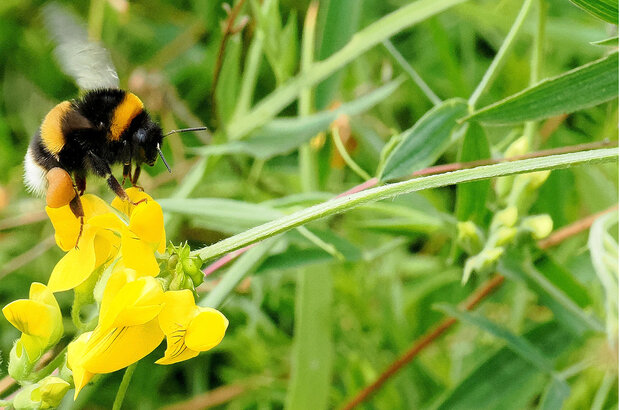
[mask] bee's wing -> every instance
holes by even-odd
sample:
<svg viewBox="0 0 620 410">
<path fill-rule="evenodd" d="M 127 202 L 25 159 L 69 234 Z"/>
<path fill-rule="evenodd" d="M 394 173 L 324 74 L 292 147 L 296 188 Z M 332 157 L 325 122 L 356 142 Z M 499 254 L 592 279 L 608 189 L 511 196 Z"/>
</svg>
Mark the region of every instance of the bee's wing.
<svg viewBox="0 0 620 410">
<path fill-rule="evenodd" d="M 63 71 L 75 79 L 79 87 L 85 90 L 89 90 L 101 88 L 119 88 L 119 82 L 118 77 L 108 51 L 99 44 L 89 40 L 87 32 L 74 15 L 57 4 L 51 3 L 44 7 L 43 14 L 45 24 L 57 45 L 55 53 Z"/>
</svg>

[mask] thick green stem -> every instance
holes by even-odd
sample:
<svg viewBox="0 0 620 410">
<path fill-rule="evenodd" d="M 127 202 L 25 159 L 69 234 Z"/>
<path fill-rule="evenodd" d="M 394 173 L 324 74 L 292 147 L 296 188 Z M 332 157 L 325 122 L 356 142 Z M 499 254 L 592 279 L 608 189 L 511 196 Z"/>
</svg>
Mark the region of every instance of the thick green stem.
<svg viewBox="0 0 620 410">
<path fill-rule="evenodd" d="M 411 192 L 502 176 L 568 167 L 581 164 L 617 161 L 619 151 L 615 148 L 611 148 L 528 159 L 479 167 L 412 179 L 404 182 L 390 184 L 334 199 L 321 204 L 310 207 L 256 227 L 207 247 L 192 252 L 193 255 L 198 255 L 205 260 L 211 259 L 318 219 L 340 213 L 360 206 L 366 203 L 393 197 Z"/>
</svg>

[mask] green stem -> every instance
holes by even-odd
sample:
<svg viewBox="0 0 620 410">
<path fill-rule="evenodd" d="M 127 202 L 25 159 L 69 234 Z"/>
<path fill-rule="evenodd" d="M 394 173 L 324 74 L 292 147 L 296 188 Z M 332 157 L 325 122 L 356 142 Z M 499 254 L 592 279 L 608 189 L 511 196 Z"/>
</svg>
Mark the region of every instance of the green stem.
<svg viewBox="0 0 620 410">
<path fill-rule="evenodd" d="M 471 108 L 473 110 L 480 97 L 487 89 L 495 78 L 505 62 L 508 52 L 512 46 L 517 35 L 523 24 L 532 4 L 533 0 L 525 0 L 519 13 L 509 32 L 497 53 L 494 59 L 485 73 L 482 79 L 472 94 L 468 101 Z"/>
<path fill-rule="evenodd" d="M 95 41 L 99 41 L 101 39 L 101 35 L 103 24 L 105 5 L 105 0 L 91 0 L 90 5 L 88 20 L 88 33 L 90 38 Z"/>
<path fill-rule="evenodd" d="M 544 35 L 546 23 L 546 5 L 544 0 L 538 0 L 538 23 L 534 38 L 534 45 L 530 65 L 530 79 L 529 83 L 531 87 L 539 82 L 541 76 L 542 68 L 541 68 L 544 55 Z M 538 125 L 538 121 L 529 121 L 525 123 L 524 134 L 528 140 L 530 149 L 533 150 L 537 149 L 539 144 L 534 138 Z"/>
<path fill-rule="evenodd" d="M 440 104 L 442 101 L 432 90 L 413 67 L 409 64 L 398 50 L 393 45 L 390 40 L 384 40 L 382 44 L 406 73 L 410 76 L 413 81 L 433 104 L 436 105 Z"/>
<path fill-rule="evenodd" d="M 568 167 L 581 164 L 617 161 L 618 153 L 617 148 L 609 148 L 558 155 L 554 155 L 478 167 L 439 174 L 381 186 L 331 200 L 293 213 L 235 235 L 210 246 L 194 251 L 191 255 L 198 255 L 205 260 L 211 259 L 315 220 L 343 212 L 360 206 L 366 203 L 394 197 L 411 192 L 502 176 Z"/>
<path fill-rule="evenodd" d="M 360 167 L 349 155 L 345 147 L 342 142 L 337 126 L 332 128 L 332 138 L 335 145 L 339 153 L 342 157 L 347 165 L 357 174 L 364 180 L 366 181 L 372 178 L 369 174 Z"/>
<path fill-rule="evenodd" d="M 307 11 L 303 29 L 301 57 L 301 74 L 307 74 L 314 60 L 315 36 L 316 21 L 318 8 L 318 4 L 315 0 L 309 6 Z M 318 175 L 316 154 L 309 143 L 304 143 L 299 150 L 299 162 L 302 191 L 307 192 L 318 190 Z M 312 86 L 307 86 L 301 89 L 299 97 L 299 115 L 303 117 L 311 114 L 313 108 L 312 97 Z"/>
<path fill-rule="evenodd" d="M 40 380 L 52 373 L 55 369 L 60 368 L 66 357 L 67 347 L 66 347 L 58 353 L 55 358 L 46 365 L 41 369 L 30 375 L 29 379 L 35 382 Z"/>
<path fill-rule="evenodd" d="M 124 374 L 120 385 L 115 398 L 112 409 L 115 410 L 120 410 L 126 393 L 128 388 L 134 372 L 137 366 L 137 362 L 127 367 Z"/>
</svg>

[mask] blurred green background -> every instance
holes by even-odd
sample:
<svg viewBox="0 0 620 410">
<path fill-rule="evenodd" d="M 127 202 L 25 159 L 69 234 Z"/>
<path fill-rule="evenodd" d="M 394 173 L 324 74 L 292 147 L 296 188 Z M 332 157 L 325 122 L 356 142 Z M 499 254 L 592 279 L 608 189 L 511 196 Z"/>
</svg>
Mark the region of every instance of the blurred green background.
<svg viewBox="0 0 620 410">
<path fill-rule="evenodd" d="M 269 255 L 220 307 L 231 323 L 222 345 L 188 362 L 160 367 L 152 362 L 163 353 L 163 345 L 139 364 L 125 400 L 126 408 L 154 408 L 179 402 L 189 409 L 217 405 L 228 408 L 338 408 L 372 380 L 444 315 L 433 307 L 437 303 L 459 304 L 487 277 L 474 275 L 464 287 L 460 283 L 464 259 L 453 250 L 455 189 L 447 187 L 378 203 L 308 225 L 312 233 L 337 250 L 329 254 L 293 230 L 276 243 Z M 309 0 L 247 1 L 235 22 L 238 32 L 228 38 L 216 91 L 213 80 L 228 15 L 223 1 L 94 1 L 60 2 L 82 18 L 91 34 L 110 51 L 123 87 L 136 93 L 165 130 L 206 124 L 213 132 L 172 135 L 163 148 L 174 173 L 169 176 L 161 162 L 142 173 L 141 184 L 157 200 L 178 195 L 188 173 L 199 164 L 195 148 L 226 143 L 228 123 L 244 121 L 243 111 L 284 84 L 300 70 L 302 32 Z M 54 59 L 53 44 L 39 14 L 43 1 L 3 0 L 0 9 L 0 306 L 26 296 L 31 281 L 45 282 L 62 252 L 53 245 L 53 230 L 44 213 L 44 200 L 27 195 L 22 182 L 22 161 L 28 143 L 46 113 L 58 102 L 77 97 L 79 90 Z M 325 132 L 311 141 L 317 168 L 313 189 L 304 186 L 297 146 L 262 158 L 245 153 L 212 154 L 189 195 L 193 198 L 223 198 L 230 202 L 212 202 L 209 209 L 167 213 L 167 236 L 174 243 L 188 242 L 196 249 L 274 218 L 275 209 L 286 213 L 327 199 L 364 181 L 344 164 Z M 513 378 L 503 342 L 474 326 L 461 324 L 427 349 L 367 402 L 367 408 L 472 408 L 536 408 L 551 378 L 528 365 Z M 521 6 L 521 1 L 467 1 L 394 36 L 392 43 L 441 99 L 470 96 L 502 43 Z M 617 338 L 608 341 L 603 334 L 571 334 L 553 314 L 537 292 L 521 282 L 510 280 L 477 311 L 519 335 L 530 331 L 557 360 L 557 369 L 571 371 L 565 408 L 617 408 Z M 549 213 L 556 229 L 618 203 L 618 170 L 615 164 L 554 171 L 540 190 L 530 214 Z M 593 17 L 566 0 L 543 1 L 547 13 L 541 78 L 553 76 L 603 56 L 609 49 L 591 43 L 614 35 L 618 28 Z M 433 105 L 410 79 L 372 108 L 352 117 L 345 147 L 358 165 L 373 176 L 383 147 L 390 137 L 410 127 Z M 317 112 L 362 97 L 403 72 L 384 46 L 375 46 L 314 89 L 310 112 Z M 357 31 L 409 2 L 397 0 L 320 0 L 318 6 L 314 59 L 323 59 L 342 47 Z M 585 232 L 553 248 L 544 258 L 571 278 L 581 309 L 605 322 L 604 295 L 591 262 Z M 567 116 L 551 134 L 538 140 L 542 149 L 617 138 L 617 100 Z M 531 12 L 497 80 L 479 102 L 482 106 L 527 88 L 536 16 Z M 110 408 L 123 373 L 117 371 L 84 390 L 77 405 L 67 396 L 64 408 Z M 492 155 L 497 156 L 522 132 L 519 127 L 486 127 Z M 242 104 L 240 95 L 257 35 L 262 38 L 255 88 Z M 0 316 L 0 351 L 5 364 L 17 331 Z M 87 190 L 113 200 L 103 181 L 90 177 Z M 437 163 L 457 161 L 458 145 L 452 146 Z M 72 294 L 59 294 L 61 307 L 68 317 Z M 203 291 L 213 289 L 224 269 L 207 278 Z M 282 117 L 299 115 L 296 102 L 283 109 Z M 490 197 L 486 205 L 492 215 L 500 206 Z M 314 295 L 317 311 L 302 296 Z M 306 365 L 318 373 L 297 372 Z M 494 373 L 505 369 L 508 380 Z"/>
</svg>

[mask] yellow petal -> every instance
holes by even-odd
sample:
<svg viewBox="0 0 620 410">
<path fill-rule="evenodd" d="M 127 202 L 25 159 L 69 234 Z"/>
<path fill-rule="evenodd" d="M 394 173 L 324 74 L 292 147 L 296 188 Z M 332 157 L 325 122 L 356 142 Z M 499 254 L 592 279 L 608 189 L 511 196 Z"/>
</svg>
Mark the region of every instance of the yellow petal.
<svg viewBox="0 0 620 410">
<path fill-rule="evenodd" d="M 141 277 L 133 281 L 129 282 L 122 286 L 114 296 L 111 302 L 106 301 L 106 310 L 102 309 L 100 314 L 99 327 L 105 330 L 111 328 L 133 326 L 142 324 L 155 318 L 161 310 L 163 302 L 163 290 L 159 282 L 155 279 L 151 277 Z M 111 295 L 104 294 L 104 298 Z M 104 303 L 102 299 L 102 308 Z"/>
<path fill-rule="evenodd" d="M 219 344 L 223 338 L 229 322 L 222 313 L 214 309 L 201 307 L 199 312 L 191 321 L 187 329 L 185 340 L 186 345 L 192 350 L 201 351 L 209 350 Z"/>
<path fill-rule="evenodd" d="M 112 211 L 108 204 L 100 198 L 91 194 L 87 194 L 80 197 L 85 216 L 86 221 L 90 220 L 93 216 L 101 215 Z"/>
<path fill-rule="evenodd" d="M 88 220 L 88 225 L 92 226 L 113 231 L 119 233 L 123 232 L 128 226 L 114 213 L 109 212 L 107 213 L 101 214 L 94 216 Z"/>
<path fill-rule="evenodd" d="M 74 288 L 84 282 L 91 274 L 95 270 L 96 259 L 94 239 L 95 229 L 86 226 L 80 240 L 80 244 L 79 248 L 72 248 L 56 265 L 53 270 L 48 283 L 49 289 L 53 292 L 65 291 Z"/>
<path fill-rule="evenodd" d="M 173 364 L 182 361 L 190 359 L 197 356 L 200 352 L 189 349 L 182 341 L 171 345 L 169 344 L 166 350 L 164 357 L 159 359 L 155 362 L 156 364 L 165 365 Z M 170 341 L 170 337 L 166 340 Z"/>
<path fill-rule="evenodd" d="M 167 336 L 178 330 L 180 327 L 185 329 L 194 315 L 196 308 L 194 297 L 190 290 L 186 289 L 184 290 L 164 292 L 164 301 L 162 310 L 159 316 L 160 327 Z"/>
<path fill-rule="evenodd" d="M 86 353 L 84 357 L 84 368 L 92 373 L 107 373 L 115 371 L 128 366 L 144 357 L 154 350 L 161 342 L 164 336 L 159 326 L 157 319 L 154 319 L 142 325 L 110 329 L 106 332 L 100 332 L 96 329 L 93 334 L 87 345 Z"/>
<path fill-rule="evenodd" d="M 159 266 L 155 257 L 154 251 L 150 245 L 136 237 L 126 234 L 121 236 L 121 248 L 123 264 L 127 267 L 136 270 L 140 275 L 151 276 L 156 276 L 159 272 Z"/>
<path fill-rule="evenodd" d="M 161 206 L 155 200 L 150 200 L 147 202 L 143 202 L 136 206 L 131 215 L 129 225 L 129 229 L 137 235 L 142 240 L 157 247 L 161 241 L 162 237 L 162 232 L 164 231 L 163 214 Z"/>
<path fill-rule="evenodd" d="M 92 332 L 88 332 L 83 334 L 77 339 L 68 345 L 67 362 L 68 367 L 72 370 L 75 389 L 74 399 L 77 399 L 77 397 L 82 388 L 91 380 L 94 374 L 86 370 L 83 365 L 83 359 L 85 355 L 87 343 L 92 335 Z"/>
<path fill-rule="evenodd" d="M 138 276 L 136 272 L 132 269 L 118 267 L 121 264 L 119 260 L 114 267 L 114 271 L 109 278 L 105 286 L 99 313 L 99 323 L 100 327 L 103 322 L 112 323 L 118 313 L 118 309 L 114 313 L 110 313 L 110 311 L 114 306 L 115 297 L 123 287 L 128 283 L 135 280 Z"/>
<path fill-rule="evenodd" d="M 80 229 L 80 221 L 75 216 L 68 205 L 57 208 L 46 207 L 45 208 L 55 230 L 55 237 L 57 245 L 64 251 L 68 251 L 74 247 L 76 243 Z"/>
<path fill-rule="evenodd" d="M 130 217 L 135 206 L 128 201 L 123 200 L 116 196 L 110 205 L 126 215 Z M 136 203 L 144 199 L 148 201 L 152 200 L 152 197 L 144 192 L 134 187 L 130 187 L 126 191 L 129 197 L 132 202 Z"/>
<path fill-rule="evenodd" d="M 52 292 L 48 287 L 41 283 L 33 282 L 31 285 L 29 293 L 29 297 L 31 300 L 40 302 L 52 307 L 58 310 L 59 315 L 60 313 L 59 306 Z"/>
<path fill-rule="evenodd" d="M 120 237 L 109 231 L 105 230 L 101 230 L 95 235 L 94 242 L 94 246 L 96 258 L 95 268 L 97 268 L 103 264 L 109 262 L 115 258 L 120 249 Z"/>
<path fill-rule="evenodd" d="M 10 303 L 4 307 L 2 311 L 7 320 L 15 327 L 23 333 L 33 336 L 46 338 L 52 333 L 53 327 L 52 318 L 54 314 L 53 308 L 41 302 L 24 299 L 21 299 Z"/>
</svg>

